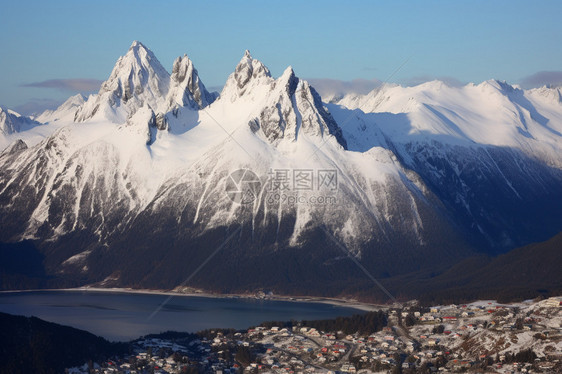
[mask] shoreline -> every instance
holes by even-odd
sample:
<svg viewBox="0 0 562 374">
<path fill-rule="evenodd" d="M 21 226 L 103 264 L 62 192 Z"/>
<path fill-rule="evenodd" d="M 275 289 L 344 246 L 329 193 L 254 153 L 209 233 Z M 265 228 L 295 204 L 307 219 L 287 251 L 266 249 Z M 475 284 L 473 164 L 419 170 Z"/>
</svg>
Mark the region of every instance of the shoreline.
<svg viewBox="0 0 562 374">
<path fill-rule="evenodd" d="M 137 289 L 125 288 L 109 288 L 84 286 L 75 288 L 47 289 L 11 290 L 6 290 L 0 291 L 0 294 L 38 292 L 51 292 L 55 291 L 74 292 L 97 292 L 120 293 L 135 294 L 158 295 L 177 297 L 197 297 L 227 299 L 247 299 L 291 302 L 310 303 L 319 303 L 342 307 L 350 308 L 365 312 L 375 311 L 387 309 L 391 307 L 390 305 L 373 304 L 352 300 L 333 298 L 307 296 L 294 296 L 276 295 L 264 297 L 258 297 L 254 294 L 222 294 L 205 292 L 195 290 L 191 292 L 181 292 L 170 290 Z"/>
</svg>

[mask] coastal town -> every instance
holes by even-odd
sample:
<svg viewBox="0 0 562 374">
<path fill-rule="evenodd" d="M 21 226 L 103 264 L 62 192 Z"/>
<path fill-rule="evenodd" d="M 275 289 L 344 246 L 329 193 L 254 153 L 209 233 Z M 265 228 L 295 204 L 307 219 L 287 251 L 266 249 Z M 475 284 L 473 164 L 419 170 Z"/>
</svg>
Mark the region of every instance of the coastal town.
<svg viewBox="0 0 562 374">
<path fill-rule="evenodd" d="M 80 367 L 66 369 L 67 373 L 214 373 L 220 374 L 247 373 L 442 373 L 469 372 L 504 373 L 562 373 L 562 296 L 511 304 L 502 304 L 492 301 L 481 301 L 468 304 L 424 307 L 411 303 L 399 308 L 388 308 L 383 311 L 369 312 L 360 318 L 341 317 L 331 323 L 339 328 L 335 331 L 326 331 L 314 326 L 330 326 L 326 321 L 295 321 L 283 323 L 270 322 L 241 331 L 218 329 L 192 334 L 170 332 L 141 338 L 131 343 L 131 354 L 99 363 L 89 362 Z M 359 331 L 350 331 L 358 320 L 362 324 Z"/>
</svg>

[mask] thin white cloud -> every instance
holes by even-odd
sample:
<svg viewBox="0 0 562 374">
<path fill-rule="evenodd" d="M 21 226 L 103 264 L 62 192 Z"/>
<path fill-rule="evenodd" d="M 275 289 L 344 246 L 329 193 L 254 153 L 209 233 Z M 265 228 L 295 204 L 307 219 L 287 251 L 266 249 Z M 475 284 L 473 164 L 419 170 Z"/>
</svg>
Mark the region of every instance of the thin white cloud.
<svg viewBox="0 0 562 374">
<path fill-rule="evenodd" d="M 78 79 L 55 79 L 38 82 L 34 82 L 25 84 L 22 84 L 22 87 L 48 88 L 77 93 L 89 93 L 98 91 L 103 81 L 94 79 L 76 78 Z"/>
<path fill-rule="evenodd" d="M 562 86 L 562 71 L 540 71 L 526 77 L 521 80 L 521 86 L 526 89 L 539 87 L 546 86 Z"/>
</svg>

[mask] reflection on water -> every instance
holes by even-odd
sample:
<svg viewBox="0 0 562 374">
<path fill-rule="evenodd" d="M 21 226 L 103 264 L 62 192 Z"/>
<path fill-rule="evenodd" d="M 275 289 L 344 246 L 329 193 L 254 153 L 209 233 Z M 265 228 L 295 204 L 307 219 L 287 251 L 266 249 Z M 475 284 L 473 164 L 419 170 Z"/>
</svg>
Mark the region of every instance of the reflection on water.
<svg viewBox="0 0 562 374">
<path fill-rule="evenodd" d="M 247 299 L 241 298 L 213 298 L 188 296 L 179 296 L 172 298 L 149 322 L 148 318 L 168 296 L 151 294 L 86 291 L 81 292 L 69 291 L 36 291 L 16 293 L 0 293 L 0 312 L 37 317 L 50 321 L 83 329 L 112 340 L 130 340 L 143 335 L 171 330 L 194 332 L 205 329 L 217 327 L 241 329 L 270 320 L 284 321 L 293 319 L 301 320 L 326 319 L 360 313 L 355 309 L 319 303 L 312 303 Z"/>
</svg>

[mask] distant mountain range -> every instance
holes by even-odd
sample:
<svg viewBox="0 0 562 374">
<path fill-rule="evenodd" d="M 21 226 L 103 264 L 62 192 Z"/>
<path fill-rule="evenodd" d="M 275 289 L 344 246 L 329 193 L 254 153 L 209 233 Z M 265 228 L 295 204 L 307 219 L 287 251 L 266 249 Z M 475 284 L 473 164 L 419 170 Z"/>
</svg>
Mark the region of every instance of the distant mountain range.
<svg viewBox="0 0 562 374">
<path fill-rule="evenodd" d="M 437 80 L 413 87 L 385 84 L 366 95 L 348 95 L 325 103 L 310 83 L 298 78 L 289 66 L 279 78 L 272 77 L 267 67 L 246 51 L 219 95 L 207 91 L 190 59 L 184 55 L 175 61 L 170 75 L 146 46 L 135 41 L 116 65 L 97 95 L 72 97 L 59 108 L 29 119 L 3 109 L 0 113 L 0 243 L 0 253 L 14 260 L 17 248 L 25 248 L 41 269 L 31 275 L 4 264 L 2 287 L 98 285 L 172 289 L 183 284 L 218 292 L 252 292 L 265 289 L 288 294 L 330 296 L 352 295 L 381 300 L 386 297 L 350 257 L 397 296 L 410 298 L 432 291 L 449 289 L 442 279 L 449 279 L 451 268 L 477 259 L 497 268 L 516 270 L 489 258 L 527 244 L 546 240 L 562 232 L 562 94 L 560 88 L 521 89 L 495 80 L 455 88 Z M 534 290 L 549 288 L 538 281 L 532 285 Z M 525 256 L 533 256 L 534 250 L 524 250 Z M 476 278 L 466 275 L 467 285 Z"/>
</svg>

